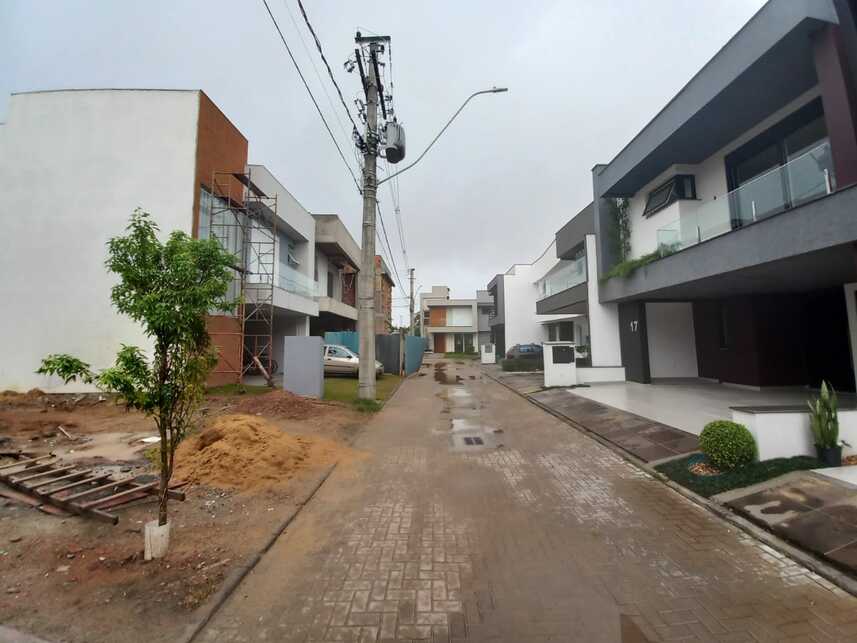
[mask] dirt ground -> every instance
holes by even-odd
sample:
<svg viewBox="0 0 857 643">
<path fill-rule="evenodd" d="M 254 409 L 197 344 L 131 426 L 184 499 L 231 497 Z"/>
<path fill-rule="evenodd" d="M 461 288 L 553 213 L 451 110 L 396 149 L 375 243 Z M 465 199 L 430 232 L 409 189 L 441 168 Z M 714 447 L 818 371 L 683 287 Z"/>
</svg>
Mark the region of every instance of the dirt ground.
<svg viewBox="0 0 857 643">
<path fill-rule="evenodd" d="M 0 483 L 0 623 L 54 641 L 174 641 L 192 620 L 193 613 L 221 584 L 226 575 L 261 547 L 276 526 L 300 504 L 318 479 L 334 461 L 345 467 L 353 458 L 364 457 L 348 447 L 368 417 L 344 405 L 301 398 L 277 391 L 260 395 L 209 396 L 204 402 L 202 427 L 181 446 L 174 481 L 185 475 L 186 501 L 169 503 L 173 527 L 170 554 L 160 561 L 143 562 L 143 524 L 157 516 L 155 500 L 145 499 L 116 510 L 121 521 L 115 526 L 73 516 L 54 516 L 5 497 Z M 151 420 L 102 396 L 46 395 L 36 391 L 24 395 L 0 393 L 0 466 L 15 461 L 7 454 L 20 451 L 36 455 L 52 452 L 64 460 L 125 476 L 157 472 L 144 454 L 153 445 L 140 439 L 157 435 Z"/>
</svg>

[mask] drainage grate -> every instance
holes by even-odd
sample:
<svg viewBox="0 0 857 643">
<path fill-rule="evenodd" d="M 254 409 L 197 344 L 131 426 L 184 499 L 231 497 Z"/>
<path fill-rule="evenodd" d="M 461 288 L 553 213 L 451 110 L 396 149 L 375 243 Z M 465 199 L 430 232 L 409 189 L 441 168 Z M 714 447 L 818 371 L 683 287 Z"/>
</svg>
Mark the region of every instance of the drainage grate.
<svg viewBox="0 0 857 643">
<path fill-rule="evenodd" d="M 463 440 L 466 445 L 484 445 L 483 439 L 478 437 L 464 437 Z"/>
</svg>

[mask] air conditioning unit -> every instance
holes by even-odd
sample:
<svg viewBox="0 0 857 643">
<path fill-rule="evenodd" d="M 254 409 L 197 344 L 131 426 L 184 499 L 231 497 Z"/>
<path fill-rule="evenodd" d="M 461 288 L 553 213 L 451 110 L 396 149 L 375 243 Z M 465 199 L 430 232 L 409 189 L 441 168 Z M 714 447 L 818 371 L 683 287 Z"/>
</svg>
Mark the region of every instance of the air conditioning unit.
<svg viewBox="0 0 857 643">
<path fill-rule="evenodd" d="M 394 164 L 400 162 L 405 156 L 405 132 L 402 126 L 398 122 L 391 121 L 386 124 L 385 129 L 385 134 L 386 144 L 385 148 L 386 158 L 388 162 Z"/>
</svg>

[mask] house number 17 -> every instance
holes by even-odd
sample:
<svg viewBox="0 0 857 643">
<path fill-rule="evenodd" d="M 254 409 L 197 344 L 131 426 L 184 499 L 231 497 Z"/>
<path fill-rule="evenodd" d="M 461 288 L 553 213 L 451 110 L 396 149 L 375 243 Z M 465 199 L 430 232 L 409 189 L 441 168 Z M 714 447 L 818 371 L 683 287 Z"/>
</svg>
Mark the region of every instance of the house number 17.
<svg viewBox="0 0 857 643">
<path fill-rule="evenodd" d="M 630 331 L 636 333 L 638 330 L 638 320 L 632 320 L 630 323 Z"/>
</svg>

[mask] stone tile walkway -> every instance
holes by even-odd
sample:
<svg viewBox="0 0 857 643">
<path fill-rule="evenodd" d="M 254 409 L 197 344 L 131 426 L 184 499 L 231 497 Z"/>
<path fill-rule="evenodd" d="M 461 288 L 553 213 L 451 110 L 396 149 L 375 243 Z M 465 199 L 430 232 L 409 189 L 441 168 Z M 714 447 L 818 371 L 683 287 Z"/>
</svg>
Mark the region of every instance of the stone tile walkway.
<svg viewBox="0 0 857 643">
<path fill-rule="evenodd" d="M 199 638 L 205 641 L 352 641 L 635 642 L 669 640 L 698 641 L 857 641 L 857 600 L 805 569 L 692 503 L 608 449 L 482 375 L 474 365 L 448 365 L 444 377 L 411 377 L 355 443 L 367 456 L 339 466 L 314 499 L 245 580 Z"/>
<path fill-rule="evenodd" d="M 857 573 L 857 494 L 851 487 L 812 473 L 801 472 L 789 476 L 779 483 L 762 490 L 738 496 L 738 492 L 731 492 L 732 498 L 725 503 L 749 519 L 769 529 L 780 536 L 824 558 L 847 571 Z"/>
</svg>

